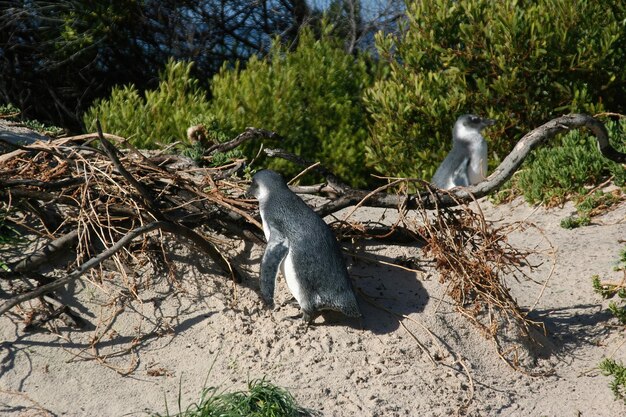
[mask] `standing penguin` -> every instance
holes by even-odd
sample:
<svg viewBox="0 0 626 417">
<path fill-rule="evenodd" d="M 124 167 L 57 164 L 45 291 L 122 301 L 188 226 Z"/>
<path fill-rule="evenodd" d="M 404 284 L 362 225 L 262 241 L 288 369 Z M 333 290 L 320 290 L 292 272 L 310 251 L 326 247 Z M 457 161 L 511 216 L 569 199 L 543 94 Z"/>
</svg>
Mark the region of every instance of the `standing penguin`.
<svg viewBox="0 0 626 417">
<path fill-rule="evenodd" d="M 360 313 L 343 258 L 338 244 L 328 225 L 301 199 L 289 189 L 281 175 L 271 170 L 261 170 L 254 175 L 247 193 L 258 199 L 264 233 L 267 240 L 267 246 L 261 262 L 260 281 L 261 292 L 268 305 L 273 306 L 275 282 L 280 267 L 286 280 L 288 287 L 302 309 L 302 319 L 309 324 L 324 310 L 332 310 L 340 312 L 349 317 L 359 317 Z"/>
<path fill-rule="evenodd" d="M 484 128 L 494 124 L 495 120 L 483 118 L 472 114 L 467 114 L 459 117 L 455 123 L 453 130 L 453 148 L 438 168 L 431 181 L 434 186 L 443 189 L 448 189 L 456 187 L 463 187 L 479 183 L 485 179 L 487 172 L 488 153 L 487 148 L 487 143 L 481 133 Z"/>
</svg>

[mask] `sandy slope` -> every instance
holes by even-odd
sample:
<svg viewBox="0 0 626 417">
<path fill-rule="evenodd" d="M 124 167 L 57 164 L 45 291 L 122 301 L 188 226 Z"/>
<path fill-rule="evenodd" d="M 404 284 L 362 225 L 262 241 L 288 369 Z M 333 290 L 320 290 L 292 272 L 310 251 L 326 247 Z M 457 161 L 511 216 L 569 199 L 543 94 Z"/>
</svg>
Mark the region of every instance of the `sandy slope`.
<svg viewBox="0 0 626 417">
<path fill-rule="evenodd" d="M 615 281 L 623 275 L 612 270 L 626 235 L 626 203 L 596 219 L 592 226 L 569 231 L 558 227 L 559 220 L 571 212 L 571 207 L 549 210 L 532 208 L 518 200 L 496 208 L 483 201 L 486 218 L 500 223 L 524 220 L 537 226 L 514 232 L 508 237 L 513 246 L 535 248 L 543 253 L 534 260 L 545 262 L 532 273 L 532 278 L 543 284 L 552 267 L 547 238 L 556 250 L 556 265 L 544 293 L 534 309 L 533 318 L 545 319 L 553 346 L 549 355 L 538 360 L 537 369 L 554 371 L 553 376 L 531 377 L 511 369 L 498 357 L 494 345 L 453 309 L 419 248 L 372 244 L 360 249 L 365 256 L 390 261 L 400 256 L 416 257 L 424 271 L 419 274 L 358 259 L 351 262 L 350 271 L 356 286 L 395 316 L 360 299 L 364 319 L 361 323 L 340 321 L 304 329 L 299 322 L 283 319 L 297 313 L 282 281 L 279 285 L 279 310 L 272 312 L 263 309 L 258 293 L 257 273 L 263 247 L 247 243 L 233 249 L 251 274 L 237 289 L 212 272 L 210 264 L 176 243 L 169 244 L 171 259 L 179 262 L 174 275 L 179 284 L 172 286 L 163 278 L 130 309 L 124 310 L 105 333 L 99 345 L 99 355 L 107 355 L 106 364 L 81 358 L 95 353 L 88 347 L 93 331 L 76 332 L 61 327 L 57 335 L 45 332 L 25 333 L 14 317 L 0 317 L 0 415 L 43 416 L 42 409 L 59 416 L 142 415 L 147 411 L 165 412 L 166 400 L 170 411 L 176 411 L 179 394 L 183 407 L 198 399 L 202 386 L 217 386 L 225 390 L 244 388 L 248 380 L 264 377 L 290 390 L 301 404 L 329 416 L 445 416 L 457 414 L 471 397 L 467 415 L 540 416 L 626 416 L 626 404 L 614 400 L 606 378 L 595 369 L 601 358 L 611 355 L 626 362 L 626 336 L 605 311 L 607 303 L 592 291 L 590 276 L 596 274 Z M 92 284 L 81 282 L 76 288 L 86 308 L 75 306 L 96 327 L 98 314 L 111 315 L 116 305 L 99 305 L 109 297 Z M 525 308 L 535 303 L 543 285 L 510 279 L 511 292 Z M 381 210 L 365 209 L 358 213 L 363 218 L 379 218 Z M 436 364 L 422 351 L 414 337 L 428 349 Z M 127 376 L 122 376 L 113 368 L 134 370 Z M 138 274 L 147 274 L 151 267 L 148 262 Z M 137 335 L 154 334 L 134 341 Z M 433 339 L 422 325 L 440 339 Z M 165 292 L 176 294 L 163 300 Z M 398 314 L 410 317 L 400 320 Z"/>
</svg>

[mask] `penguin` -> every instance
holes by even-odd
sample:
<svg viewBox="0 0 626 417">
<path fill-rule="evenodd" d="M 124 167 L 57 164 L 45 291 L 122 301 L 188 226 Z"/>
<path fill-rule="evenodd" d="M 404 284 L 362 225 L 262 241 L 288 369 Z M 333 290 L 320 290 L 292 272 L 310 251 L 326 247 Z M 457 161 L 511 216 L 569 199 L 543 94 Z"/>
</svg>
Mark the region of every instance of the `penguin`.
<svg viewBox="0 0 626 417">
<path fill-rule="evenodd" d="M 486 179 L 488 156 L 488 146 L 481 132 L 486 127 L 495 124 L 495 120 L 484 118 L 471 114 L 461 115 L 456 121 L 453 130 L 453 147 L 436 171 L 431 182 L 435 186 L 441 189 L 450 189 L 456 187 L 464 187 L 478 183 Z"/>
<path fill-rule="evenodd" d="M 271 170 L 261 170 L 254 175 L 247 194 L 258 199 L 263 230 L 268 243 L 261 262 L 260 281 L 261 292 L 264 300 L 269 306 L 273 306 L 275 282 L 280 267 L 290 291 L 300 306 L 303 321 L 309 324 L 325 310 L 337 311 L 349 317 L 361 317 L 360 312 L 347 270 L 338 242 L 327 224 L 303 200 L 290 190 L 281 175 Z"/>
</svg>

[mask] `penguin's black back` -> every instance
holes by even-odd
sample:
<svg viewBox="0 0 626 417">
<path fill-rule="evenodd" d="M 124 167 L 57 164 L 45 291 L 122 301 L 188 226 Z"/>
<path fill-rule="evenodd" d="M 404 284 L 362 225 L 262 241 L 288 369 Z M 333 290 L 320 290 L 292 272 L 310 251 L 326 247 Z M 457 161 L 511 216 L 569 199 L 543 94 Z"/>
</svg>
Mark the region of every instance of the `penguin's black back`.
<svg viewBox="0 0 626 417">
<path fill-rule="evenodd" d="M 280 175 L 270 170 L 258 171 L 254 178 L 260 186 L 266 187 L 268 197 L 259 203 L 263 216 L 263 221 L 268 223 L 270 230 L 280 233 L 288 242 L 289 252 L 301 287 L 315 310 L 328 309 L 338 310 L 349 316 L 359 316 L 358 308 L 341 250 L 330 228 L 319 215 L 300 198 L 290 190 Z"/>
</svg>

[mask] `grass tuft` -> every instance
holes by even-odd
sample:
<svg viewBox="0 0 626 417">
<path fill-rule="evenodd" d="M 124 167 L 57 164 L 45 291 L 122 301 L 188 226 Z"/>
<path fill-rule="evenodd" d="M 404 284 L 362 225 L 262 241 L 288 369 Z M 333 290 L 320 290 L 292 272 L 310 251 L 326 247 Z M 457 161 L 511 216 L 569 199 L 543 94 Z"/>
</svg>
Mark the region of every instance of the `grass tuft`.
<svg viewBox="0 0 626 417">
<path fill-rule="evenodd" d="M 586 215 L 573 215 L 565 218 L 560 221 L 560 226 L 565 229 L 572 229 L 580 227 L 590 225 L 591 221 L 590 217 Z"/>
<path fill-rule="evenodd" d="M 569 216 L 561 220 L 560 224 L 562 228 L 571 229 L 583 226 L 588 226 L 591 222 L 591 218 L 600 214 L 604 213 L 617 205 L 624 198 L 620 189 L 608 193 L 600 190 L 598 190 L 585 196 L 576 206 L 577 213 L 575 215 Z"/>
<path fill-rule="evenodd" d="M 36 120 L 23 120 L 21 123 L 26 127 L 30 129 L 51 137 L 57 137 L 62 135 L 66 132 L 63 128 L 51 125 L 47 125 Z"/>
<path fill-rule="evenodd" d="M 164 415 L 156 414 L 154 416 L 184 417 L 294 417 L 319 415 L 313 411 L 300 407 L 290 393 L 284 389 L 274 385 L 263 378 L 248 382 L 248 390 L 228 393 L 221 392 L 215 387 L 211 387 L 204 390 L 199 403 L 190 405 L 186 411 L 172 415 L 168 413 Z"/>
<path fill-rule="evenodd" d="M 48 136 L 56 137 L 66 133 L 63 128 L 55 126 L 47 125 L 36 120 L 24 119 L 26 120 L 19 120 L 19 123 L 28 128 L 35 131 Z M 18 117 L 21 113 L 20 109 L 10 103 L 4 105 L 0 105 L 0 118 L 12 120 L 18 120 Z"/>
<path fill-rule="evenodd" d="M 16 116 L 20 114 L 20 110 L 17 107 L 10 103 L 6 104 L 0 105 L 0 117 L 6 118 L 8 117 L 12 117 Z"/>
</svg>

